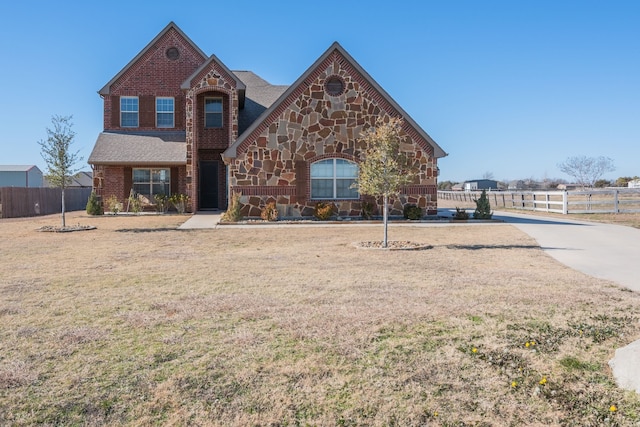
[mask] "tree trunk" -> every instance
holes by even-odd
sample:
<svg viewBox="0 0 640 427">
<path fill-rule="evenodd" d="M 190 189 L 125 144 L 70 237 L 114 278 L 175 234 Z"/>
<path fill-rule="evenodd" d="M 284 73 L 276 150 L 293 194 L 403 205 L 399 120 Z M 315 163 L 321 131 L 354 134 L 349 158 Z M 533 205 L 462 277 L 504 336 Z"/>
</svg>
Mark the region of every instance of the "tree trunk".
<svg viewBox="0 0 640 427">
<path fill-rule="evenodd" d="M 388 197 L 385 193 L 385 195 L 383 195 L 383 225 L 384 231 L 383 244 L 383 248 L 387 248 L 388 244 Z"/>
<path fill-rule="evenodd" d="M 65 191 L 64 187 L 62 187 L 61 192 L 61 209 L 62 227 L 64 228 L 66 224 L 65 223 Z"/>
</svg>

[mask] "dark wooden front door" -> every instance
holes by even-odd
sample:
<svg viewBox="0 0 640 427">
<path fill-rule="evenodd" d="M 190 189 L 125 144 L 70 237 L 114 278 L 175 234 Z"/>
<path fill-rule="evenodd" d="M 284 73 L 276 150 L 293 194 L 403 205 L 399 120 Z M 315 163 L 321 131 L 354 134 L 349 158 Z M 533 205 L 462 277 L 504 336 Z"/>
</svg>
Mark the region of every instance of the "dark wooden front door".
<svg viewBox="0 0 640 427">
<path fill-rule="evenodd" d="M 200 168 L 199 193 L 199 199 L 200 209 L 215 209 L 219 208 L 218 199 L 218 162 L 214 161 L 200 161 Z"/>
</svg>

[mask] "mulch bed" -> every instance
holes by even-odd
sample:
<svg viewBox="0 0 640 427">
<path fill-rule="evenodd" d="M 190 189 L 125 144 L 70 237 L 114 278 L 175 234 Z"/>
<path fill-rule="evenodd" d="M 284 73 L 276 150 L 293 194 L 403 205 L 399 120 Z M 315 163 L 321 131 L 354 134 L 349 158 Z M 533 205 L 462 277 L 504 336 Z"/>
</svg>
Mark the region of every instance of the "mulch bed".
<svg viewBox="0 0 640 427">
<path fill-rule="evenodd" d="M 353 244 L 356 248 L 360 249 L 389 250 L 420 250 L 431 249 L 433 246 L 415 242 L 407 241 L 387 241 L 387 248 L 383 247 L 383 241 L 367 241 L 365 242 L 354 242 Z"/>
<path fill-rule="evenodd" d="M 58 227 L 56 226 L 44 226 L 37 229 L 37 231 L 44 232 L 68 232 L 79 231 L 92 230 L 98 228 L 94 226 L 75 225 L 73 226 Z"/>
</svg>

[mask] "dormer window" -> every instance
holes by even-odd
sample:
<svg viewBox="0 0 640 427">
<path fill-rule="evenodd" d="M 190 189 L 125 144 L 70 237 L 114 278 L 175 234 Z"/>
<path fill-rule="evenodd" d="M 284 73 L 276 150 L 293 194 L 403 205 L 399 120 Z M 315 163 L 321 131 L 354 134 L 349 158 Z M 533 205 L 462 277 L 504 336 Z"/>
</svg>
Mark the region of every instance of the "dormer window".
<svg viewBox="0 0 640 427">
<path fill-rule="evenodd" d="M 223 128 L 223 107 L 222 98 L 205 98 L 205 128 Z"/>
</svg>

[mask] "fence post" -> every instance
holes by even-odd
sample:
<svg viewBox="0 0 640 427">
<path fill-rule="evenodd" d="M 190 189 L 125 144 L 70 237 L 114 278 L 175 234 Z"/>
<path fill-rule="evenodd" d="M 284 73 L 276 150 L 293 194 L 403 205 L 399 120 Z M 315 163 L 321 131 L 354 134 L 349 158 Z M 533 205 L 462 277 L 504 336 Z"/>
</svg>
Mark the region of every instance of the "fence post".
<svg viewBox="0 0 640 427">
<path fill-rule="evenodd" d="M 566 215 L 567 213 L 568 215 L 568 192 L 565 190 L 563 193 L 563 202 L 562 213 Z"/>
<path fill-rule="evenodd" d="M 620 190 L 616 189 L 614 191 L 614 213 L 619 213 L 619 206 L 618 199 L 619 191 Z"/>
</svg>

